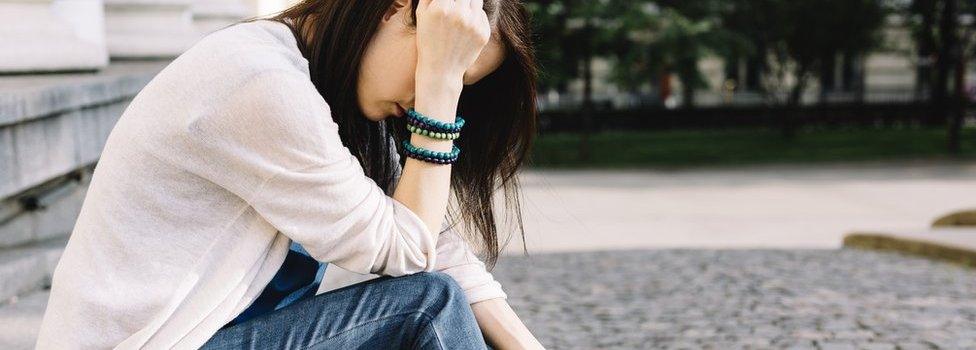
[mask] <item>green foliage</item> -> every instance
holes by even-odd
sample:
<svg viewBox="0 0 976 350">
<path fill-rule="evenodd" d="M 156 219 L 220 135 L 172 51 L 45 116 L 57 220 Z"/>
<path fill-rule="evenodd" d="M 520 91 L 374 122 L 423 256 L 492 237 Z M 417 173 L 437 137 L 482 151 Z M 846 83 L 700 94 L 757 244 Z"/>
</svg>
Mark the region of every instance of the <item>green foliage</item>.
<svg viewBox="0 0 976 350">
<path fill-rule="evenodd" d="M 614 38 L 606 32 L 613 30 L 606 27 L 606 23 L 614 19 L 615 2 L 607 0 L 535 0 L 524 3 L 532 16 L 533 28 L 536 35 L 536 50 L 542 72 L 539 80 L 541 90 L 554 89 L 564 92 L 569 81 L 582 75 L 581 65 L 593 57 L 587 57 L 584 47 L 589 44 L 595 54 L 610 51 L 612 43 L 608 42 Z M 583 20 L 588 18 L 595 23 L 590 32 L 582 24 Z"/>
<path fill-rule="evenodd" d="M 541 70 L 539 80 L 539 84 L 542 89 L 562 89 L 569 81 L 578 75 L 576 62 L 578 53 L 573 46 L 567 45 L 571 40 L 571 36 L 566 29 L 566 23 L 570 15 L 567 1 L 532 1 L 525 4 L 532 17 L 533 30 L 537 38 L 536 43 L 536 50 Z"/>
<path fill-rule="evenodd" d="M 723 28 L 712 7 L 706 5 L 717 3 L 713 1 L 694 2 L 699 5 L 693 7 L 679 2 L 673 7 L 660 5 L 650 1 L 620 1 L 614 11 L 619 21 L 617 25 L 607 32 L 612 35 L 614 62 L 610 77 L 612 82 L 627 89 L 636 89 L 665 75 L 676 74 L 686 86 L 686 90 L 709 87 L 698 66 L 700 61 L 710 55 L 728 55 L 748 52 L 749 45 L 736 34 Z M 694 15 L 685 15 L 685 11 Z"/>
</svg>

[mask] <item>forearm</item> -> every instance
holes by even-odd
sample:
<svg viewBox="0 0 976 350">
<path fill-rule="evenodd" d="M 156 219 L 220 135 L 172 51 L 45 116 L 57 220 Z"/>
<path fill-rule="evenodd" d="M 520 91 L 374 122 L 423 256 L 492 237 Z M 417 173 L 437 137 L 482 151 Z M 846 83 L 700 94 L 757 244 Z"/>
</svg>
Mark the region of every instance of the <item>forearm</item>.
<svg viewBox="0 0 976 350">
<path fill-rule="evenodd" d="M 474 63 L 490 37 L 491 27 L 485 12 L 470 6 L 459 6 L 453 1 L 422 0 L 416 3 L 415 19 L 417 54 L 415 73 L 415 111 L 437 120 L 453 123 L 455 119 L 465 72 Z M 406 160 L 393 197 L 404 204 L 426 223 L 436 238 L 446 212 L 450 192 L 451 164 L 434 164 L 411 158 Z M 431 138 L 411 133 L 409 141 L 415 146 L 438 152 L 450 152 L 453 147 L 453 140 Z"/>
<path fill-rule="evenodd" d="M 475 303 L 471 305 L 473 311 L 478 323 L 487 342 L 495 349 L 544 349 L 540 342 L 535 338 L 504 299 L 496 298 Z"/>
<path fill-rule="evenodd" d="M 435 164 L 407 157 L 402 172 L 394 191 L 393 198 L 399 201 L 409 208 L 428 225 L 432 233 L 436 236 L 442 224 L 449 198 L 452 164 Z M 454 122 L 462 85 L 448 76 L 431 74 L 429 79 L 418 80 L 415 109 L 426 116 L 443 121 Z M 412 133 L 409 140 L 415 146 L 435 151 L 448 152 L 452 150 L 453 140 L 440 140 Z"/>
</svg>

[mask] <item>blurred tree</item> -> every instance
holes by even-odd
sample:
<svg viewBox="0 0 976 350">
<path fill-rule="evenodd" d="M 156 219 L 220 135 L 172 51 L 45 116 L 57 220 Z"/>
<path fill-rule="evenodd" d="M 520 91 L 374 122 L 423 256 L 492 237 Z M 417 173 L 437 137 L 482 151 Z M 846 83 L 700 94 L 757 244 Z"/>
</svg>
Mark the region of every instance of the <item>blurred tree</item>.
<svg viewBox="0 0 976 350">
<path fill-rule="evenodd" d="M 714 10 L 709 10 L 713 1 L 693 2 L 699 5 L 692 7 L 680 2 L 662 7 L 649 5 L 657 3 L 650 1 L 620 1 L 611 12 L 617 16 L 618 22 L 609 32 L 616 62 L 611 72 L 611 80 L 622 87 L 635 89 L 648 82 L 663 87 L 668 86 L 671 75 L 676 75 L 682 83 L 683 107 L 688 108 L 695 106 L 694 90 L 709 87 L 699 68 L 699 61 L 710 55 L 725 56 L 747 52 L 748 44 L 733 33 L 723 28 Z M 686 16 L 679 8 L 684 8 L 695 16 Z"/>
<path fill-rule="evenodd" d="M 905 9 L 916 41 L 918 58 L 916 91 L 919 96 L 928 95 L 932 106 L 932 116 L 925 121 L 930 125 L 947 124 L 947 148 L 952 153 L 960 152 L 960 137 L 968 96 L 965 78 L 966 64 L 972 55 L 974 40 L 974 25 L 972 20 L 961 24 L 960 17 L 964 15 L 972 16 L 976 6 L 973 1 L 943 0 L 913 0 Z"/>
<path fill-rule="evenodd" d="M 941 18 L 939 29 L 940 37 L 940 45 L 938 58 L 936 64 L 936 95 L 934 99 L 938 107 L 938 115 L 948 122 L 948 150 L 952 153 L 959 153 L 959 139 L 964 111 L 963 101 L 965 80 L 964 76 L 965 72 L 961 49 L 959 34 L 959 8 L 958 0 L 943 0 Z M 949 95 L 950 70 L 955 70 L 956 76 L 955 83 L 956 93 L 953 97 Z"/>
<path fill-rule="evenodd" d="M 652 30 L 658 23 L 658 10 L 650 0 L 639 0 L 635 1 L 621 1 L 613 2 L 607 12 L 615 16 L 615 20 L 605 33 L 607 36 L 606 40 L 610 49 L 609 53 L 613 56 L 615 62 L 611 69 L 609 78 L 611 82 L 624 89 L 633 91 L 639 89 L 646 83 L 657 84 L 658 72 L 653 71 L 649 65 L 649 57 L 650 53 L 638 44 L 642 42 L 648 42 L 653 34 Z"/>
<path fill-rule="evenodd" d="M 961 152 L 961 134 L 970 95 L 966 80 L 966 71 L 968 62 L 970 62 L 976 41 L 974 37 L 976 33 L 976 24 L 973 18 L 976 13 L 976 1 L 943 0 L 940 28 L 940 39 L 939 58 L 937 62 L 937 83 L 940 89 L 944 89 L 942 98 L 947 102 L 941 112 L 947 123 L 948 149 L 950 153 L 957 154 Z M 951 91 L 949 79 L 952 79 Z"/>
<path fill-rule="evenodd" d="M 568 92 L 569 83 L 576 78 L 583 78 L 582 104 L 578 116 L 584 131 L 579 149 L 580 159 L 585 161 L 589 156 L 589 137 L 594 125 L 592 114 L 594 109 L 592 85 L 593 81 L 592 63 L 598 52 L 607 52 L 613 43 L 608 41 L 611 36 L 607 34 L 609 23 L 614 22 L 612 10 L 616 9 L 609 0 L 535 0 L 526 2 L 527 9 L 532 13 L 534 28 L 539 37 L 537 49 L 541 68 L 540 87 L 544 90 L 552 89 L 562 93 Z"/>
<path fill-rule="evenodd" d="M 861 57 L 879 46 L 882 42 L 881 31 L 887 13 L 881 0 L 828 0 L 806 1 L 780 0 L 728 0 L 729 6 L 725 7 L 723 17 L 727 27 L 745 37 L 756 47 L 755 54 L 769 59 L 762 65 L 765 75 L 763 91 L 768 99 L 797 108 L 811 79 L 824 76 L 824 70 L 832 68 L 833 62 L 839 54 L 848 57 Z M 794 117 L 791 112 L 783 117 L 783 136 L 792 137 L 795 131 Z M 779 100 L 776 95 L 779 91 L 789 91 L 784 100 Z"/>
<path fill-rule="evenodd" d="M 721 8 L 720 15 L 724 27 L 745 39 L 751 46 L 750 54 L 742 59 L 755 65 L 759 78 L 754 88 L 764 95 L 768 104 L 779 104 L 776 94 L 786 88 L 776 84 L 785 82 L 786 67 L 770 65 L 771 61 L 785 61 L 784 57 L 771 58 L 774 53 L 782 53 L 782 50 L 775 51 L 772 49 L 782 45 L 783 40 L 790 25 L 786 10 L 787 2 L 782 0 L 725 0 L 726 6 Z M 737 61 L 741 57 L 727 57 L 727 61 Z"/>
<path fill-rule="evenodd" d="M 723 17 L 725 25 L 731 30 L 747 38 L 756 47 L 755 55 L 768 57 L 771 61 L 762 66 L 773 81 L 766 84 L 766 92 L 789 89 L 785 103 L 795 106 L 799 103 L 803 92 L 811 79 L 839 55 L 858 57 L 876 49 L 882 42 L 881 31 L 886 15 L 885 8 L 880 0 L 829 0 L 807 1 L 773 0 L 728 0 L 729 6 L 725 7 Z M 792 84 L 787 85 L 787 80 L 792 80 Z"/>
<path fill-rule="evenodd" d="M 580 54 L 578 49 L 573 43 L 573 34 L 566 27 L 571 15 L 571 2 L 563 0 L 532 0 L 525 4 L 532 17 L 533 30 L 538 39 L 535 44 L 540 67 L 539 88 L 544 91 L 551 90 L 566 92 L 570 81 L 578 76 L 578 62 Z"/>
<path fill-rule="evenodd" d="M 541 71 L 539 83 L 541 90 L 553 90 L 563 93 L 568 92 L 570 82 L 579 78 L 586 80 L 586 72 L 596 53 L 609 52 L 613 44 L 611 31 L 617 15 L 614 11 L 618 9 L 615 2 L 608 0 L 585 1 L 581 0 L 528 0 L 525 5 L 531 14 L 533 29 L 536 36 L 536 49 Z"/>
<path fill-rule="evenodd" d="M 938 15 L 937 11 L 940 0 L 913 0 L 905 10 L 916 44 L 916 56 L 918 61 L 916 68 L 916 96 L 920 97 L 924 96 L 933 97 L 933 68 L 937 55 L 936 35 L 938 35 L 936 25 Z"/>
</svg>

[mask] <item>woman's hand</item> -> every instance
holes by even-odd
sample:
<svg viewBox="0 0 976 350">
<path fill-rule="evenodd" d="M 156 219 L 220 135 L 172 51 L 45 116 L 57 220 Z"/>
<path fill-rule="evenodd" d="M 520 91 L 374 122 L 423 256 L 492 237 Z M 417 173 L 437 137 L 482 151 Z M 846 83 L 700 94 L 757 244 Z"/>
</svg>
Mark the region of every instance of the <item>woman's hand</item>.
<svg viewBox="0 0 976 350">
<path fill-rule="evenodd" d="M 483 0 L 420 0 L 416 12 L 417 41 L 418 57 L 416 73 L 417 94 L 421 95 L 423 90 L 436 90 L 426 91 L 441 96 L 439 89 L 444 89 L 449 93 L 456 92 L 458 95 L 463 87 L 463 74 L 474 63 L 489 40 L 491 29 L 487 15 L 483 9 Z"/>
<path fill-rule="evenodd" d="M 544 349 L 543 345 L 537 340 L 515 313 L 506 300 L 498 298 L 478 302 L 470 305 L 487 342 L 495 349 Z"/>
</svg>

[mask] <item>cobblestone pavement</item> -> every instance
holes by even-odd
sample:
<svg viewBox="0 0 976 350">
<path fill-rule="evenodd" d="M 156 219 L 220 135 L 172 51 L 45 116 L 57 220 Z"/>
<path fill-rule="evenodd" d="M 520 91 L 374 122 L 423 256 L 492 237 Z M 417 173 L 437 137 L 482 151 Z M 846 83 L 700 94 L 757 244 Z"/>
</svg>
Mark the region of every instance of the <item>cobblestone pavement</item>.
<svg viewBox="0 0 976 350">
<path fill-rule="evenodd" d="M 494 273 L 509 295 L 509 301 L 526 323 L 549 349 L 633 349 L 637 348 L 700 349 L 775 348 L 814 349 L 976 349 L 976 270 L 901 255 L 855 250 L 646 250 L 501 257 Z"/>
</svg>

